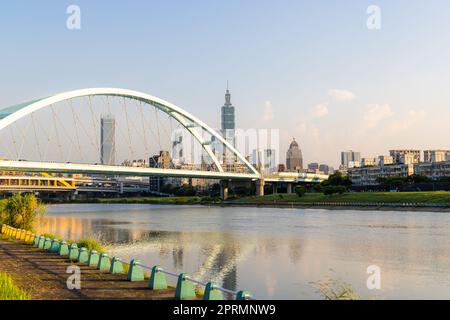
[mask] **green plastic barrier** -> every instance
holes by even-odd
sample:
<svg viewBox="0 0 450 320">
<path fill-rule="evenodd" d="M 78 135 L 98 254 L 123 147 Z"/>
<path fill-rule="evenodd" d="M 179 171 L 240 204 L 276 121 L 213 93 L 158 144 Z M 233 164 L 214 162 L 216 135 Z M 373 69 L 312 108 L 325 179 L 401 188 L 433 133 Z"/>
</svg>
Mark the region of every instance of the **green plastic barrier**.
<svg viewBox="0 0 450 320">
<path fill-rule="evenodd" d="M 110 271 L 111 265 L 111 261 L 109 257 L 106 253 L 101 253 L 99 259 L 99 261 L 97 267 L 100 271 Z"/>
<path fill-rule="evenodd" d="M 151 276 L 149 282 L 148 287 L 153 290 L 159 290 L 166 289 L 168 288 L 167 284 L 166 275 L 162 272 L 162 268 L 158 266 L 154 266 L 152 269 Z"/>
<path fill-rule="evenodd" d="M 65 241 L 61 241 L 60 245 L 59 252 L 58 252 L 60 256 L 68 256 L 69 254 L 69 246 L 67 242 Z"/>
<path fill-rule="evenodd" d="M 83 263 L 87 264 L 88 262 L 89 256 L 89 252 L 87 248 L 84 247 L 79 250 L 79 252 L 78 259 L 77 259 L 79 263 Z"/>
<path fill-rule="evenodd" d="M 206 286 L 203 298 L 203 300 L 223 300 L 223 295 L 221 291 L 217 289 L 217 285 L 211 282 L 208 282 Z"/>
<path fill-rule="evenodd" d="M 73 243 L 75 244 L 71 244 L 71 246 L 69 248 L 69 260 L 76 261 L 78 258 L 79 253 L 79 249 L 77 245 L 77 244 Z"/>
<path fill-rule="evenodd" d="M 175 296 L 175 298 L 180 300 L 195 299 L 196 297 L 195 289 L 194 284 L 191 280 L 190 282 L 190 276 L 185 273 L 181 273 L 178 278 Z"/>
<path fill-rule="evenodd" d="M 252 297 L 252 294 L 250 292 L 246 291 L 239 291 L 236 296 L 236 300 L 247 300 Z"/>
<path fill-rule="evenodd" d="M 132 259 L 130 263 L 130 266 L 128 271 L 127 280 L 130 281 L 144 281 L 144 273 L 139 261 L 134 259 Z"/>
<path fill-rule="evenodd" d="M 113 257 L 111 261 L 110 273 L 114 274 L 119 273 L 123 273 L 124 269 L 123 268 L 123 264 L 120 259 L 121 258 Z"/>
<path fill-rule="evenodd" d="M 92 250 L 89 252 L 89 256 L 87 264 L 90 266 L 94 267 L 98 267 L 97 266 L 99 262 L 99 255 L 97 251 L 96 250 Z"/>
</svg>

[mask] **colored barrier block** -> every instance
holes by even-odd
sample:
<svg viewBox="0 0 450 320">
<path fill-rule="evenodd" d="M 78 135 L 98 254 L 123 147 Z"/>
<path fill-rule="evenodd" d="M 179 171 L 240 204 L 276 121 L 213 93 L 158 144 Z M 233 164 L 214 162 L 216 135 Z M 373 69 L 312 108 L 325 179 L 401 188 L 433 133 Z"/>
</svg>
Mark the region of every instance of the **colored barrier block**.
<svg viewBox="0 0 450 320">
<path fill-rule="evenodd" d="M 43 249 L 44 248 L 44 244 L 46 239 L 45 237 L 41 236 L 39 240 L 38 247 L 39 248 Z"/>
<path fill-rule="evenodd" d="M 221 291 L 217 289 L 217 285 L 211 282 L 208 282 L 206 286 L 203 298 L 203 300 L 223 300 L 223 295 Z"/>
<path fill-rule="evenodd" d="M 20 240 L 24 241 L 26 236 L 27 232 L 26 230 L 21 230 L 20 237 L 19 235 L 19 240 Z"/>
<path fill-rule="evenodd" d="M 79 263 L 83 263 L 87 264 L 89 257 L 89 251 L 84 247 L 79 250 L 78 261 Z"/>
<path fill-rule="evenodd" d="M 167 289 L 167 284 L 166 277 L 162 270 L 159 266 L 154 266 L 152 269 L 151 276 L 150 278 L 148 287 L 153 290 L 158 290 Z"/>
<path fill-rule="evenodd" d="M 78 258 L 79 253 L 79 249 L 77 245 L 78 244 L 71 244 L 71 246 L 69 248 L 69 260 L 76 261 Z"/>
<path fill-rule="evenodd" d="M 24 241 L 25 243 L 29 243 L 33 241 L 30 240 L 32 240 L 31 238 L 33 234 L 29 231 L 27 231 L 25 235 Z"/>
<path fill-rule="evenodd" d="M 4 224 L 2 224 L 1 231 L 2 234 L 5 234 L 6 232 L 7 226 Z"/>
<path fill-rule="evenodd" d="M 252 294 L 250 292 L 246 291 L 239 291 L 236 295 L 236 300 L 247 300 L 252 297 Z"/>
<path fill-rule="evenodd" d="M 36 235 L 34 239 L 33 244 L 34 247 L 38 247 L 40 238 L 41 237 L 40 235 Z"/>
<path fill-rule="evenodd" d="M 129 267 L 127 278 L 128 281 L 144 281 L 144 273 L 139 261 L 134 259 L 132 259 Z"/>
<path fill-rule="evenodd" d="M 189 274 L 181 273 L 178 278 L 175 296 L 175 298 L 180 300 L 191 299 L 195 299 L 196 295 L 194 285 L 190 280 Z"/>
<path fill-rule="evenodd" d="M 111 261 L 110 273 L 114 274 L 119 273 L 123 273 L 124 269 L 123 268 L 123 264 L 120 259 L 121 258 L 113 257 Z"/>
<path fill-rule="evenodd" d="M 99 257 L 99 261 L 97 267 L 100 271 L 110 271 L 111 265 L 111 261 L 109 257 L 106 253 L 101 253 Z"/>
<path fill-rule="evenodd" d="M 46 250 L 50 249 L 52 241 L 52 239 L 48 238 L 45 239 L 45 240 L 43 249 Z"/>
<path fill-rule="evenodd" d="M 69 254 L 69 246 L 66 241 L 61 241 L 60 245 L 59 252 L 58 252 L 60 256 L 68 256 Z"/>
<path fill-rule="evenodd" d="M 59 253 L 60 245 L 61 244 L 59 240 L 55 239 L 54 238 L 51 244 L 50 250 L 49 251 L 53 253 Z"/>
<path fill-rule="evenodd" d="M 89 252 L 89 256 L 87 264 L 90 266 L 95 267 L 97 267 L 99 260 L 99 255 L 97 251 L 96 250 L 92 250 Z"/>
</svg>

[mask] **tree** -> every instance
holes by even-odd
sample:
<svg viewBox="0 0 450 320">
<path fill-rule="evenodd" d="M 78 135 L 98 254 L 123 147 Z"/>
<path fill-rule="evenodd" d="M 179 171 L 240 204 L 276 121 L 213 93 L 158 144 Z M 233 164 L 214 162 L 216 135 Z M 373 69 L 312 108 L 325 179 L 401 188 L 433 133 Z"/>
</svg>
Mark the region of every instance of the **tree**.
<svg viewBox="0 0 450 320">
<path fill-rule="evenodd" d="M 330 195 L 330 196 L 334 194 L 342 194 L 346 192 L 346 188 L 343 186 L 333 186 L 329 185 L 331 186 L 325 186 L 323 189 L 323 190 L 324 195 Z"/>
<path fill-rule="evenodd" d="M 30 231 L 34 231 L 35 223 L 37 218 L 45 214 L 46 208 L 39 200 L 34 194 L 27 194 L 23 195 L 19 194 L 14 196 L 7 199 L 2 211 L 1 218 L 1 222 L 9 225 L 16 228 L 29 230 Z"/>
<path fill-rule="evenodd" d="M 330 175 L 328 179 L 322 182 L 321 183 L 322 186 L 349 186 L 352 184 L 348 176 L 342 176 L 342 174 L 341 172 L 337 172 L 331 175 Z"/>
<path fill-rule="evenodd" d="M 303 186 L 296 186 L 295 189 L 295 193 L 300 197 L 302 197 L 306 192 L 306 188 Z"/>
<path fill-rule="evenodd" d="M 178 196 L 194 196 L 196 195 L 196 191 L 194 187 L 193 186 L 188 184 L 184 184 L 182 187 L 177 190 L 175 194 Z"/>
</svg>

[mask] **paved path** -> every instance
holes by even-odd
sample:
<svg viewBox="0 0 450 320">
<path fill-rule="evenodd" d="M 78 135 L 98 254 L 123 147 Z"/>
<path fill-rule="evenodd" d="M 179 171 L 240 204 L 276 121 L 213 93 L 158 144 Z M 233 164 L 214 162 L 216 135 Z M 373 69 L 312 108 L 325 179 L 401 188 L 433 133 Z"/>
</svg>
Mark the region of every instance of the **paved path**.
<svg viewBox="0 0 450 320">
<path fill-rule="evenodd" d="M 30 291 L 33 299 L 53 300 L 78 299 L 174 299 L 175 289 L 153 291 L 147 288 L 147 281 L 139 282 L 126 281 L 126 274 L 111 274 L 99 271 L 94 268 L 68 261 L 67 259 L 56 254 L 48 253 L 40 249 L 18 242 L 0 240 L 0 271 L 10 274 L 20 287 Z M 68 278 L 71 274 L 65 272 L 70 265 L 78 265 L 81 270 L 81 290 L 69 290 L 66 283 Z"/>
</svg>

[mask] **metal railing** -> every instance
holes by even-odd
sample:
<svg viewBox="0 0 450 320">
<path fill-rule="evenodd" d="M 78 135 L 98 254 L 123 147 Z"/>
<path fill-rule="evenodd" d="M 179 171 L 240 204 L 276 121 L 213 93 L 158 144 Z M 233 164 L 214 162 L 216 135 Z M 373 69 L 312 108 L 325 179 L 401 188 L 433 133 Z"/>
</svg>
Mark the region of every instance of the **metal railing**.
<svg viewBox="0 0 450 320">
<path fill-rule="evenodd" d="M 45 238 L 44 236 L 38 235 L 26 230 L 14 228 L 4 224 L 1 227 L 1 233 L 37 247 L 48 250 L 55 253 L 61 253 L 61 249 L 63 245 L 67 246 L 68 253 L 66 255 L 71 259 L 71 250 L 78 250 L 78 254 L 88 252 L 88 257 L 87 264 L 90 264 L 91 254 L 99 254 L 97 268 L 100 269 L 100 263 L 102 258 L 107 258 L 111 266 L 110 271 L 113 274 L 113 263 L 119 263 L 129 266 L 129 270 L 135 266 L 139 266 L 144 269 L 152 271 L 160 272 L 164 274 L 178 279 L 182 276 L 183 280 L 191 282 L 199 286 L 216 290 L 226 294 L 230 297 L 234 297 L 240 300 L 256 300 L 248 291 L 234 291 L 219 286 L 214 283 L 201 281 L 193 278 L 187 274 L 178 274 L 165 270 L 159 266 L 152 267 L 142 264 L 140 261 L 133 259 L 129 262 L 122 261 L 120 258 L 114 256 L 112 257 L 106 254 L 101 254 L 94 250 L 88 250 L 85 248 L 78 248 L 75 243 L 71 243 L 64 241 L 60 241 L 56 239 Z M 56 242 L 57 251 L 52 251 L 54 248 L 54 242 Z M 78 257 L 75 261 L 80 259 L 80 254 Z"/>
</svg>

